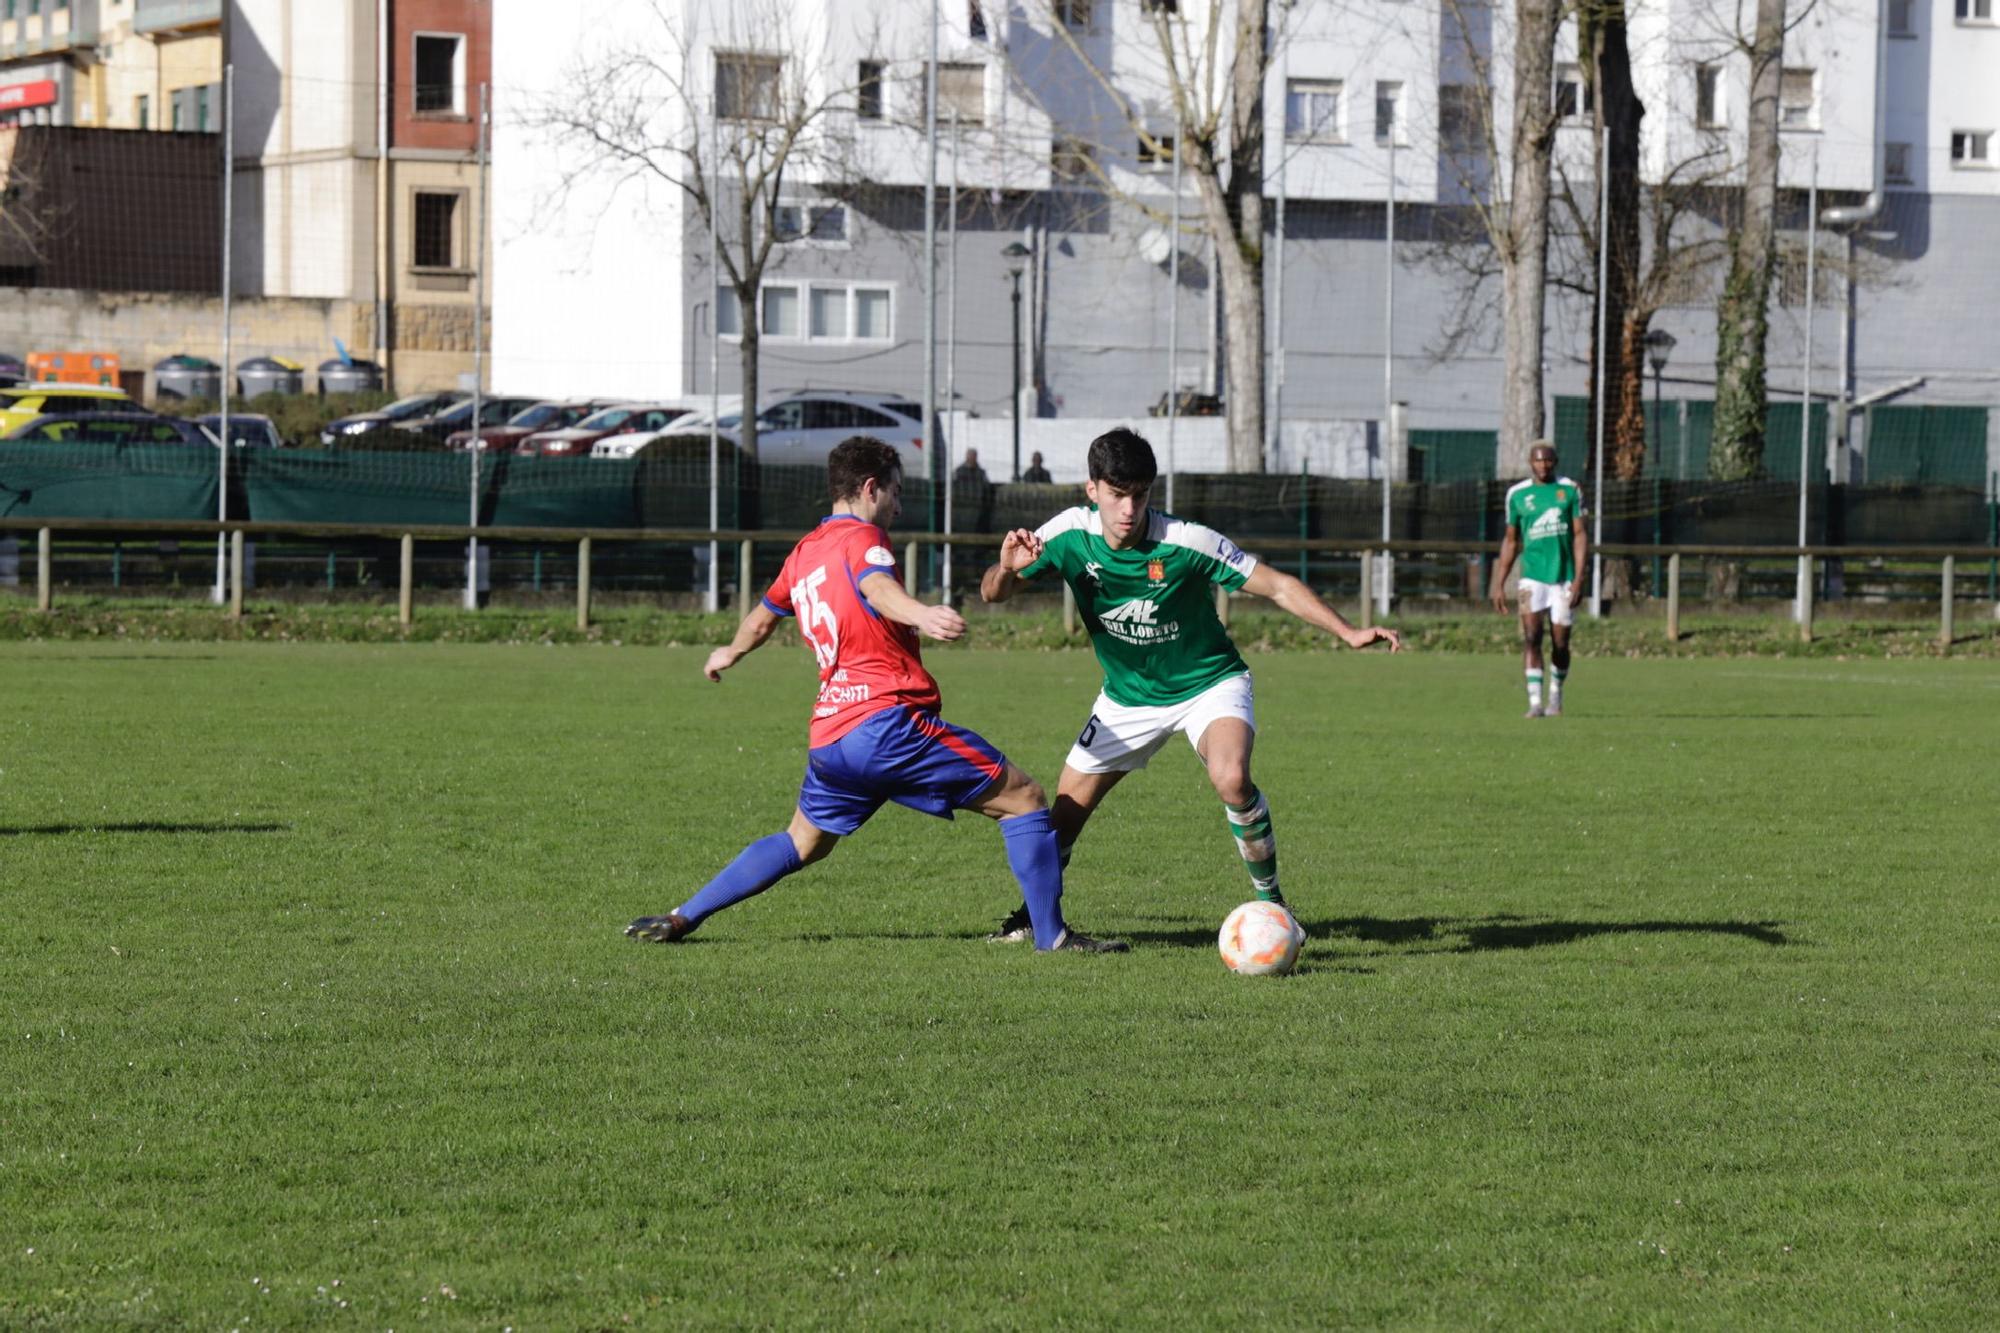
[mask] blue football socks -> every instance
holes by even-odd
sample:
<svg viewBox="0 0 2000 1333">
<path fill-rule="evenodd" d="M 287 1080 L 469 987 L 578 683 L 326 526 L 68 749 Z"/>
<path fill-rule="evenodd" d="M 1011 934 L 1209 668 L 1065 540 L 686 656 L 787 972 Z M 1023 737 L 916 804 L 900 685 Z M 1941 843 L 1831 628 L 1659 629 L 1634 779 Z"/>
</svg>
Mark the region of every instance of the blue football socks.
<svg viewBox="0 0 2000 1333">
<path fill-rule="evenodd" d="M 1067 930 L 1061 910 L 1062 870 L 1057 836 L 1048 811 L 1043 810 L 999 820 L 1010 866 L 1022 890 L 1032 924 L 1037 950 L 1052 949 Z"/>
<path fill-rule="evenodd" d="M 699 923 L 710 915 L 764 891 L 779 880 L 801 868 L 802 863 L 789 833 L 781 831 L 749 844 L 734 861 L 675 911 L 692 923 Z"/>
</svg>

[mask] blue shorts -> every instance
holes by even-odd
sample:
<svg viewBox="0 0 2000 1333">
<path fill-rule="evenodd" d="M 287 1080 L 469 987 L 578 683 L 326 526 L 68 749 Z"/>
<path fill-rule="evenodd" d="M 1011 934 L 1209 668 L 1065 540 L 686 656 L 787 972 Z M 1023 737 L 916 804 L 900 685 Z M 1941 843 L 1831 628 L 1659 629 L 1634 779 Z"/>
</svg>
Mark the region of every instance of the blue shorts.
<svg viewBox="0 0 2000 1333">
<path fill-rule="evenodd" d="M 903 706 L 878 710 L 837 741 L 810 750 L 798 808 L 815 827 L 839 836 L 852 834 L 889 800 L 926 814 L 949 819 L 955 809 L 968 806 L 1005 774 L 1006 757 L 978 734 L 913 707 Z"/>
</svg>

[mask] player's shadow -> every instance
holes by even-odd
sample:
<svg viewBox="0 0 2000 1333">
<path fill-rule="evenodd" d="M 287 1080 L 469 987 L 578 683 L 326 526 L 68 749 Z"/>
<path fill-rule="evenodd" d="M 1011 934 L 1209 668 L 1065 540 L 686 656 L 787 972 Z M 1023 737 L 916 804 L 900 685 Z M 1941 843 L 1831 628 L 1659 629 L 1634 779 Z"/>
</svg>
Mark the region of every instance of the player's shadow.
<svg viewBox="0 0 2000 1333">
<path fill-rule="evenodd" d="M 1464 953 L 1533 948 L 1572 943 L 1605 935 L 1632 934 L 1708 934 L 1734 936 L 1777 948 L 1793 942 L 1773 922 L 1652 920 L 1629 922 L 1534 920 L 1503 914 L 1478 919 L 1353 917 L 1306 925 L 1311 937 L 1347 938 L 1397 947 L 1426 944 L 1438 946 L 1416 952 Z"/>
<path fill-rule="evenodd" d="M 0 837 L 61 836 L 81 833 L 248 834 L 288 832 L 292 826 L 275 823 L 225 823 L 142 821 L 115 823 L 72 823 L 23 826 L 0 826 Z"/>
</svg>

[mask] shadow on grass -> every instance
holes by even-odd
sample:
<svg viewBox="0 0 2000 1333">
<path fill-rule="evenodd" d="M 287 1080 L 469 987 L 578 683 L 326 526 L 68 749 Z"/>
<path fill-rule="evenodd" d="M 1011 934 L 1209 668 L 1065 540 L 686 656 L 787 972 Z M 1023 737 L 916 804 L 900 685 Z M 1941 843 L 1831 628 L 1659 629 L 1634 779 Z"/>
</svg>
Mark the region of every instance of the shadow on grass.
<svg viewBox="0 0 2000 1333">
<path fill-rule="evenodd" d="M 147 821 L 119 823 L 52 824 L 29 826 L 0 826 L 0 837 L 59 836 L 81 833 L 127 833 L 208 834 L 248 834 L 288 832 L 292 826 L 274 823 L 247 824 Z"/>
<path fill-rule="evenodd" d="M 1692 921 L 1585 922 L 1556 920 L 1534 921 L 1506 914 L 1478 919 L 1423 918 L 1395 919 L 1360 917 L 1307 925 L 1313 937 L 1346 937 L 1390 946 L 1429 942 L 1447 946 L 1437 951 L 1459 953 L 1532 948 L 1565 944 L 1605 935 L 1628 934 L 1711 934 L 1735 936 L 1777 948 L 1791 942 L 1776 922 Z"/>
</svg>

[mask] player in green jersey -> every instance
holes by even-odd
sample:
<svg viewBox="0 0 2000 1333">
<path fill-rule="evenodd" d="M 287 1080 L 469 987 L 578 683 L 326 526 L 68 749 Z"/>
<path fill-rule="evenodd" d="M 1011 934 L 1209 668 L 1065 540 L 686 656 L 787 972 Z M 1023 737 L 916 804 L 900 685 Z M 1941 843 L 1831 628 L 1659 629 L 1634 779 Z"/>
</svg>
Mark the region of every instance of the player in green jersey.
<svg viewBox="0 0 2000 1333">
<path fill-rule="evenodd" d="M 1531 446 L 1529 460 L 1532 476 L 1509 489 L 1505 503 L 1505 534 L 1491 587 L 1494 607 L 1506 614 L 1505 581 L 1518 555 L 1521 569 L 1518 600 L 1530 718 L 1559 715 L 1571 657 L 1570 642 L 1574 610 L 1581 598 L 1588 539 L 1582 513 L 1582 489 L 1573 481 L 1557 474 L 1557 450 L 1545 439 Z M 1547 625 L 1552 644 L 1552 675 L 1544 703 L 1543 626 Z"/>
<path fill-rule="evenodd" d="M 1299 580 L 1261 563 L 1214 530 L 1148 507 L 1158 468 L 1148 441 L 1121 427 L 1094 440 L 1089 451 L 1088 505 L 1065 510 L 1033 533 L 1021 528 L 1005 535 L 1000 560 L 984 572 L 980 595 L 988 603 L 1006 601 L 1023 582 L 1053 571 L 1072 588 L 1104 675 L 1102 689 L 1064 767 L 1052 813 L 1064 864 L 1090 815 L 1125 776 L 1142 768 L 1176 732 L 1185 734 L 1203 762 L 1258 899 L 1283 903 L 1269 803 L 1252 778 L 1251 760 L 1256 728 L 1250 672 L 1217 615 L 1213 586 L 1256 594 L 1357 650 L 1380 642 L 1399 652 L 1401 637 L 1391 629 L 1356 629 Z M 1003 922 L 995 940 L 1026 939 L 1025 906 Z"/>
</svg>

